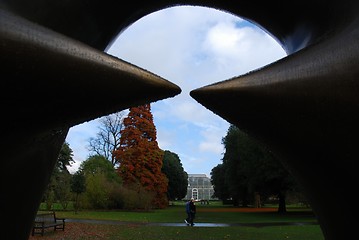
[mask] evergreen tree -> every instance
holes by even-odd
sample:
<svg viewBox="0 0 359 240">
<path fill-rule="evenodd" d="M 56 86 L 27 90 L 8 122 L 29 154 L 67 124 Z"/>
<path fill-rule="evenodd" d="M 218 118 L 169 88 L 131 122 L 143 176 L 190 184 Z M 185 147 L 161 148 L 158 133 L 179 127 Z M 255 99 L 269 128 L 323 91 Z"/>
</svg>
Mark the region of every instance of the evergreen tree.
<svg viewBox="0 0 359 240">
<path fill-rule="evenodd" d="M 55 171 L 65 172 L 69 173 L 67 167 L 72 165 L 75 162 L 73 158 L 73 151 L 70 147 L 68 142 L 65 141 L 60 151 L 56 165 L 56 167 Z"/>
<path fill-rule="evenodd" d="M 162 172 L 167 176 L 168 182 L 168 190 L 167 195 L 170 201 L 171 200 L 178 200 L 182 199 L 186 196 L 187 192 L 188 182 L 188 175 L 186 171 L 184 171 L 184 169 L 180 160 L 179 156 L 177 154 L 167 150 L 165 150 L 164 153 Z"/>
<path fill-rule="evenodd" d="M 287 191 L 293 191 L 299 187 L 292 176 L 276 158 L 262 145 L 234 125 L 230 125 L 227 135 L 221 140 L 225 147 L 225 151 L 222 164 L 217 165 L 211 172 L 212 184 L 214 183 L 215 195 L 224 200 L 231 197 L 234 205 L 241 205 L 245 206 L 251 203 L 256 193 L 264 200 L 268 197 L 274 195 L 278 197 L 279 203 L 278 212 L 286 212 L 286 206 L 285 200 Z"/>
<path fill-rule="evenodd" d="M 75 206 L 75 213 L 77 213 L 79 208 L 79 195 L 84 192 L 85 192 L 86 188 L 85 179 L 85 177 L 82 171 L 80 170 L 78 171 L 72 175 L 71 184 L 71 191 L 76 194 L 74 208 Z"/>
<path fill-rule="evenodd" d="M 68 170 L 67 167 L 74 163 L 73 156 L 73 152 L 68 143 L 64 142 L 60 151 L 58 157 L 56 164 L 54 168 L 49 182 L 47 188 L 44 193 L 43 198 L 47 205 L 47 209 L 50 210 L 52 207 L 54 201 L 59 201 L 62 205 L 65 210 L 70 199 L 70 187 L 69 189 L 71 179 L 71 175 Z"/>
<path fill-rule="evenodd" d="M 122 179 L 125 186 L 133 186 L 139 184 L 139 186 L 154 194 L 153 205 L 159 208 L 165 208 L 168 204 L 167 194 L 168 180 L 161 170 L 163 162 L 163 156 L 164 152 L 159 148 L 156 138 L 156 129 L 153 120 L 150 104 L 146 104 L 138 107 L 131 107 L 128 115 L 124 120 L 124 128 L 121 132 L 120 147 L 115 151 L 115 155 L 118 162 L 119 163 L 118 172 Z"/>
<path fill-rule="evenodd" d="M 231 197 L 228 187 L 225 181 L 226 171 L 225 165 L 223 164 L 219 164 L 213 168 L 212 169 L 210 175 L 211 173 L 211 182 L 213 186 L 214 190 L 213 198 L 214 197 L 216 197 L 224 201 L 225 201 Z"/>
</svg>

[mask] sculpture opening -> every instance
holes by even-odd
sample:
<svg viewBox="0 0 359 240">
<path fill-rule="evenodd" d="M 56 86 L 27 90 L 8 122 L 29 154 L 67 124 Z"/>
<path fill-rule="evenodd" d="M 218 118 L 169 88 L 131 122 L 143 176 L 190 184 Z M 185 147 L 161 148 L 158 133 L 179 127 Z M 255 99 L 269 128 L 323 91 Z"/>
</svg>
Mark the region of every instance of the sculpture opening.
<svg viewBox="0 0 359 240">
<path fill-rule="evenodd" d="M 168 149 L 178 153 L 183 161 L 188 161 L 189 173 L 196 173 L 199 169 L 209 177 L 212 168 L 221 162 L 223 147 L 221 140 L 228 130 L 229 124 L 219 116 L 214 114 L 190 97 L 189 92 L 193 89 L 247 73 L 282 58 L 286 55 L 281 46 L 269 35 L 265 31 L 245 20 L 225 12 L 209 8 L 188 6 L 169 8 L 147 15 L 131 25 L 121 33 L 106 51 L 110 54 L 156 74 L 167 79 L 181 87 L 182 92 L 174 97 L 152 103 L 152 109 L 157 130 L 159 144 L 162 149 Z M 67 138 L 75 149 L 83 149 L 74 153 L 79 163 L 87 157 L 87 150 L 84 145 L 96 128 L 96 120 L 71 128 Z M 80 130 L 84 136 L 77 141 L 73 140 Z M 85 126 L 89 126 L 87 134 Z"/>
<path fill-rule="evenodd" d="M 189 94 L 204 106 L 226 120 L 237 125 L 273 149 L 289 167 L 306 188 L 326 240 L 349 238 L 355 234 L 356 224 L 350 219 L 359 212 L 342 199 L 356 189 L 359 181 L 355 169 L 359 130 L 357 123 L 359 119 L 358 85 L 359 71 L 358 21 L 359 2 L 351 0 L 341 1 L 305 1 L 288 6 L 277 0 L 262 2 L 250 0 L 235 2 L 229 0 L 213 1 L 198 1 L 199 5 L 227 11 L 257 23 L 274 36 L 289 56 L 263 68 L 232 79 L 192 90 Z M 8 206 L 20 206 L 10 214 L 7 223 L 2 225 L 6 238 L 24 239 L 28 236 L 42 193 L 52 171 L 57 155 L 70 127 L 131 106 L 173 97 L 181 92 L 180 88 L 169 81 L 137 67 L 105 54 L 104 50 L 120 32 L 142 17 L 179 3 L 171 0 L 158 2 L 132 1 L 125 5 L 118 1 L 103 2 L 98 0 L 69 2 L 57 1 L 34 1 L 30 2 L 1 0 L 0 9 L 0 60 L 3 72 L 3 91 L 7 93 L 1 100 L 5 117 L 2 123 L 4 157 L 3 168 L 12 170 L 2 174 L 2 188 L 5 198 L 0 200 L 4 212 L 8 212 Z M 90 98 L 97 93 L 113 97 L 110 102 Z M 116 96 L 119 78 L 123 80 L 121 88 L 125 94 Z M 16 182 L 8 181 L 15 176 L 21 176 L 21 181 Z M 229 107 L 233 102 L 237 103 L 236 108 Z M 180 4 L 193 3 L 186 0 Z"/>
</svg>

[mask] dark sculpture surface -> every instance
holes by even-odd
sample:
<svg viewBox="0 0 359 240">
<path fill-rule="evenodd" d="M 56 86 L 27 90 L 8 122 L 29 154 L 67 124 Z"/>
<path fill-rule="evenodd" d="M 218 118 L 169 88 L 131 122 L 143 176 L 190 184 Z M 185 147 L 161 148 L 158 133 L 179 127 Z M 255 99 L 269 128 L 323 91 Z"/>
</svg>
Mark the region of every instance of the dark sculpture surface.
<svg viewBox="0 0 359 240">
<path fill-rule="evenodd" d="M 288 53 L 287 57 L 256 71 L 192 91 L 191 96 L 215 113 L 249 133 L 271 149 L 304 187 L 320 224 L 324 237 L 328 240 L 349 238 L 357 235 L 358 221 L 352 218 L 359 216 L 354 194 L 359 185 L 359 178 L 356 168 L 359 129 L 358 125 L 359 119 L 359 1 L 351 0 L 335 1 L 307 0 L 292 2 L 276 0 L 268 1 L 247 0 L 195 1 L 132 1 L 124 3 L 120 1 L 92 1 L 0 0 L 0 52 L 2 96 L 1 105 L 3 112 L 1 123 L 3 157 L 1 161 L 1 213 L 8 219 L 1 225 L 2 239 L 27 239 L 44 190 L 51 174 L 59 151 L 70 127 L 133 106 L 174 96 L 180 92 L 179 87 L 162 78 L 107 54 L 103 52 L 115 39 L 120 32 L 140 18 L 155 11 L 179 4 L 206 6 L 227 11 L 256 23 L 272 35 Z"/>
</svg>

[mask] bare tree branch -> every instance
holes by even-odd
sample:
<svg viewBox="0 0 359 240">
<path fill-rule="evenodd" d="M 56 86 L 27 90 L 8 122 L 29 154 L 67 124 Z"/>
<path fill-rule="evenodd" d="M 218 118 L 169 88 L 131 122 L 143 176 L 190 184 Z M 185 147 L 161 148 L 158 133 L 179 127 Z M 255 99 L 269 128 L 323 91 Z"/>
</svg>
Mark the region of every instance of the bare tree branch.
<svg viewBox="0 0 359 240">
<path fill-rule="evenodd" d="M 95 155 L 101 155 L 108 159 L 114 167 L 117 163 L 117 162 L 112 152 L 119 147 L 121 135 L 121 131 L 123 128 L 123 119 L 125 115 L 124 111 L 122 111 L 100 118 L 99 123 L 100 121 L 99 131 L 95 138 L 90 138 L 89 143 L 88 150 Z"/>
</svg>

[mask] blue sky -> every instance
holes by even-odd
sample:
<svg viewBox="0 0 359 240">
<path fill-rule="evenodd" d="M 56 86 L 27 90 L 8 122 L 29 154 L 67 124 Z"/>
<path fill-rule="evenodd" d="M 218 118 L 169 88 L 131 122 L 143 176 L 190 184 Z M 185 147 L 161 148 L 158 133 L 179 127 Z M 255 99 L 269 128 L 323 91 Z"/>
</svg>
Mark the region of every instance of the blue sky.
<svg viewBox="0 0 359 240">
<path fill-rule="evenodd" d="M 264 66 L 286 56 L 285 52 L 275 40 L 258 27 L 236 16 L 217 10 L 201 7 L 184 6 L 170 8 L 153 13 L 139 20 L 122 32 L 115 41 L 106 51 L 109 54 L 131 63 L 158 75 L 176 84 L 182 89 L 182 93 L 172 98 L 161 100 L 151 103 L 151 107 L 157 132 L 157 139 L 160 148 L 178 154 L 185 171 L 190 174 L 196 174 L 203 173 L 210 177 L 211 169 L 221 163 L 224 150 L 221 142 L 229 127 L 229 123 L 202 106 L 189 96 L 189 92 L 194 89 L 241 75 Z M 76 171 L 81 162 L 89 156 L 87 148 L 90 137 L 94 137 L 98 131 L 99 121 L 95 120 L 72 127 L 66 139 L 73 151 L 75 163 L 69 171 Z"/>
</svg>

